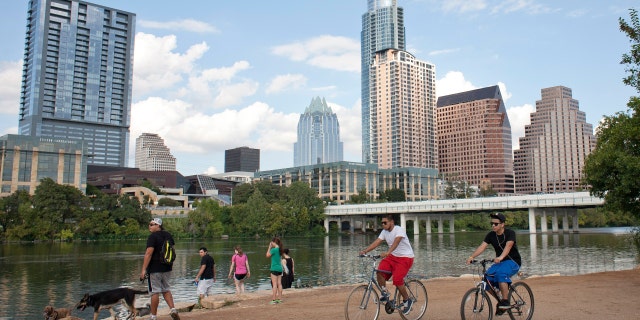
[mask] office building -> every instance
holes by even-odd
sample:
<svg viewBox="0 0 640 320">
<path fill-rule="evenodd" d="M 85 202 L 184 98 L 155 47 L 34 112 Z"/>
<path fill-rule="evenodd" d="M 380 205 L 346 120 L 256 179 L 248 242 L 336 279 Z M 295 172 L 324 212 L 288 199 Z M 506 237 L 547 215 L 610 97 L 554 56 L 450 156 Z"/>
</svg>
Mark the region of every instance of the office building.
<svg viewBox="0 0 640 320">
<path fill-rule="evenodd" d="M 9 134 L 0 137 L 0 150 L 1 154 L 0 167 L 1 177 L 0 197 L 8 196 L 19 190 L 24 190 L 33 196 L 41 180 L 45 178 L 50 178 L 56 183 L 75 187 L 84 193 L 86 189 L 87 179 L 87 148 L 83 142 L 76 140 L 68 140 L 44 137 L 37 137 Z"/>
<path fill-rule="evenodd" d="M 377 199 L 380 193 L 387 190 L 396 189 L 403 190 L 407 201 L 419 201 L 437 199 L 439 194 L 438 179 L 438 173 L 436 169 L 416 168 L 403 168 L 381 169 L 375 164 L 358 163 L 343 161 L 271 170 L 257 172 L 254 177 L 258 180 L 269 181 L 276 185 L 283 186 L 288 186 L 297 181 L 306 182 L 310 187 L 318 192 L 318 197 L 330 203 L 337 204 L 347 203 L 353 195 L 357 195 L 363 189 L 373 200 Z"/>
<path fill-rule="evenodd" d="M 484 88 L 438 97 L 437 122 L 439 172 L 448 180 L 458 180 L 478 187 L 485 190 L 492 190 L 499 194 L 514 194 L 514 180 L 511 129 L 505 105 L 498 85 Z"/>
<path fill-rule="evenodd" d="M 327 104 L 325 99 L 321 99 L 317 97 L 312 100 L 310 105 L 300 117 L 297 130 L 297 142 L 294 143 L 294 166 L 299 166 L 341 161 L 343 160 L 343 144 L 340 140 L 340 132 L 339 123 L 336 115 Z"/>
<path fill-rule="evenodd" d="M 586 158 L 595 147 L 596 142 L 592 125 L 586 122 L 586 114 L 579 110 L 579 101 L 572 98 L 572 89 L 562 86 L 541 89 L 541 100 L 536 101 L 536 110 L 530 116 L 530 124 L 525 126 L 525 135 L 519 139 L 519 149 L 514 151 L 514 166 L 516 193 L 524 194 L 566 192 L 576 191 L 582 188 L 581 179 Z"/>
<path fill-rule="evenodd" d="M 79 139 L 85 143 L 91 156 L 88 160 L 90 164 L 124 166 L 128 156 L 132 78 L 132 65 L 135 29 L 135 14 L 79 0 L 29 0 L 19 115 L 19 131 L 20 135 L 39 136 L 57 139 Z"/>
<path fill-rule="evenodd" d="M 373 163 L 373 157 L 371 147 L 371 132 L 376 128 L 372 126 L 370 95 L 370 67 L 374 64 L 375 53 L 387 49 L 405 50 L 405 39 L 404 16 L 403 8 L 397 6 L 397 0 L 368 0 L 368 11 L 362 15 L 361 48 L 361 109 L 362 117 L 361 121 L 362 127 L 362 161 L 365 163 Z"/>
<path fill-rule="evenodd" d="M 254 172 L 259 171 L 260 165 L 260 149 L 253 149 L 245 146 L 237 148 L 225 150 L 225 172 L 241 171 L 246 172 Z"/>
<path fill-rule="evenodd" d="M 159 135 L 150 133 L 142 133 L 136 140 L 135 167 L 143 171 L 176 171 L 176 159 L 170 152 L 169 148 L 165 144 L 163 139 Z"/>
<path fill-rule="evenodd" d="M 371 123 L 370 140 L 371 162 L 377 164 L 382 169 L 409 167 L 438 169 L 438 150 L 436 138 L 436 122 L 435 65 L 417 59 L 406 51 L 392 49 L 376 52 L 374 62 L 370 69 L 370 117 Z"/>
</svg>

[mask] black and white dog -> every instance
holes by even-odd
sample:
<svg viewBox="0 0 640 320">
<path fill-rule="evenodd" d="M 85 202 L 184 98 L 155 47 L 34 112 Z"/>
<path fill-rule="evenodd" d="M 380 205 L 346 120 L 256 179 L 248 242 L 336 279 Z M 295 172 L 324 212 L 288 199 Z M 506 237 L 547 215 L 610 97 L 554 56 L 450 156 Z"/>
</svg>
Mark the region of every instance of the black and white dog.
<svg viewBox="0 0 640 320">
<path fill-rule="evenodd" d="M 130 311 L 130 313 L 127 319 L 133 319 L 137 315 L 137 311 L 134 305 L 135 301 L 135 294 L 147 294 L 147 291 L 141 291 L 124 287 L 122 288 L 114 289 L 93 294 L 85 294 L 78 304 L 76 308 L 82 311 L 87 307 L 94 307 L 94 320 L 98 320 L 99 311 L 107 308 L 114 319 L 117 319 L 116 313 L 112 309 L 113 306 L 123 302 Z"/>
</svg>

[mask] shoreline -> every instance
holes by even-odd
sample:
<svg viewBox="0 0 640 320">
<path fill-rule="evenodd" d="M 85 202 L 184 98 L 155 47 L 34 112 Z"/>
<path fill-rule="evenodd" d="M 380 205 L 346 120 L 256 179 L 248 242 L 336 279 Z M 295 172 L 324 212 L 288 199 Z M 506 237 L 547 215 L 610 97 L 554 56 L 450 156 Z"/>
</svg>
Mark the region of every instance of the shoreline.
<svg viewBox="0 0 640 320">
<path fill-rule="evenodd" d="M 522 280 L 514 278 L 514 282 L 523 281 L 531 286 L 535 299 L 534 319 L 573 319 L 577 320 L 610 318 L 623 319 L 636 319 L 640 311 L 640 304 L 634 302 L 640 294 L 640 267 L 636 266 L 634 269 L 593 273 L 578 275 L 565 275 L 553 274 L 541 276 L 535 275 Z M 215 318 L 220 319 L 272 319 L 276 320 L 297 319 L 344 319 L 344 303 L 355 284 L 349 284 L 284 290 L 283 303 L 270 306 L 271 290 L 260 290 L 238 296 L 234 294 L 219 294 L 205 298 L 204 304 L 216 309 L 194 309 L 190 312 L 180 312 L 181 320 L 189 319 L 200 320 Z M 423 319 L 459 319 L 460 300 L 465 292 L 473 287 L 478 277 L 471 274 L 467 274 L 457 277 L 444 277 L 423 280 L 428 292 L 428 307 Z M 165 304 L 162 300 L 158 319 L 170 319 Z M 399 319 L 398 313 L 386 314 L 382 307 L 379 319 Z M 187 307 L 194 304 L 182 302 L 177 307 Z M 147 315 L 140 319 L 148 319 Z"/>
</svg>

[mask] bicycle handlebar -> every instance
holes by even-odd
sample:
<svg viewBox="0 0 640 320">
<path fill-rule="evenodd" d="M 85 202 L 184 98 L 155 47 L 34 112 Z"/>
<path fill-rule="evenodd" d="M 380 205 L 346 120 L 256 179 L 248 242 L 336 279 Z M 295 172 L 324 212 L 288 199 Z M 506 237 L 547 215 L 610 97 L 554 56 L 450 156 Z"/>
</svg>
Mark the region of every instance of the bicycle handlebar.
<svg viewBox="0 0 640 320">
<path fill-rule="evenodd" d="M 379 255 L 363 254 L 358 256 L 361 258 L 371 258 L 375 260 L 381 258 L 381 256 Z"/>
</svg>

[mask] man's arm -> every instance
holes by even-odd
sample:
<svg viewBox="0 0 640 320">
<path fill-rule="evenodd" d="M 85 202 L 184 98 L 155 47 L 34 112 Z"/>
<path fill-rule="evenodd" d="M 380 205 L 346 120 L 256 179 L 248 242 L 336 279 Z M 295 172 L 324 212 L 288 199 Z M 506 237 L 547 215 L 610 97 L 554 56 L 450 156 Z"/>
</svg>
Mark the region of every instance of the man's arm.
<svg viewBox="0 0 640 320">
<path fill-rule="evenodd" d="M 206 267 L 206 264 L 201 264 L 201 266 L 196 276 L 195 281 L 196 283 L 199 282 L 200 278 L 204 271 Z"/>
<path fill-rule="evenodd" d="M 374 242 L 370 244 L 367 248 L 361 251 L 360 254 L 361 255 L 365 254 L 371 251 L 380 245 L 383 241 L 382 239 L 378 238 L 374 241 Z"/>
<path fill-rule="evenodd" d="M 154 251 L 154 247 L 147 247 L 144 257 L 143 264 L 140 277 L 141 280 L 145 278 L 147 271 L 147 269 L 149 265 Z"/>
<path fill-rule="evenodd" d="M 489 244 L 483 241 L 471 255 L 468 259 L 467 257 L 466 263 L 468 264 L 484 251 L 487 247 L 488 245 Z"/>
<path fill-rule="evenodd" d="M 502 254 L 494 259 L 494 262 L 498 263 L 504 260 L 508 255 L 515 242 L 513 241 L 507 241 L 503 251 L 502 250 Z"/>
<path fill-rule="evenodd" d="M 381 257 L 385 257 L 391 254 L 397 247 L 402 240 L 403 238 L 403 236 L 396 236 L 398 237 L 394 238 L 394 241 L 387 251 L 388 252 L 380 253 Z"/>
</svg>

